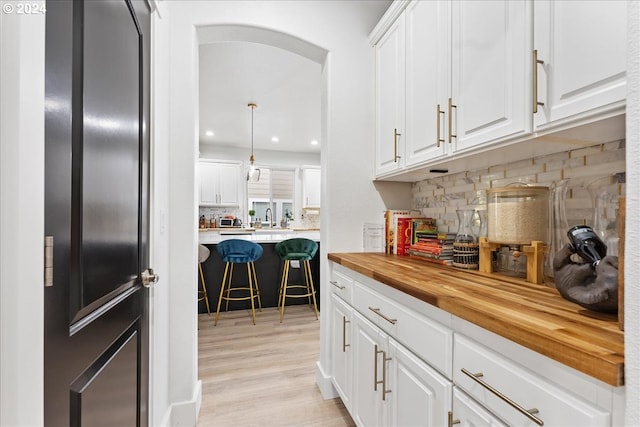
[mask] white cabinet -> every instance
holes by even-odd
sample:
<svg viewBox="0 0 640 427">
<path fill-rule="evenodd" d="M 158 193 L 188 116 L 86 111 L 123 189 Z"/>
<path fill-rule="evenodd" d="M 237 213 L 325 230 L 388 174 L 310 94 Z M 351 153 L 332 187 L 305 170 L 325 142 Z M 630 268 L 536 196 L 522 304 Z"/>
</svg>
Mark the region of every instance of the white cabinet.
<svg viewBox="0 0 640 427">
<path fill-rule="evenodd" d="M 387 173 L 400 169 L 404 166 L 404 160 L 402 155 L 404 148 L 405 94 L 405 40 L 404 13 L 393 24 L 375 46 L 376 97 L 375 101 L 376 121 L 376 175 Z"/>
<path fill-rule="evenodd" d="M 352 394 L 351 389 L 352 355 L 353 350 L 351 329 L 352 331 L 352 317 L 353 310 L 340 298 L 335 294 L 331 294 L 331 362 L 333 369 L 332 382 L 347 409 L 351 409 L 351 398 Z"/>
<path fill-rule="evenodd" d="M 384 176 L 478 146 L 531 133 L 531 82 L 530 78 L 532 11 L 530 2 L 503 2 L 485 1 L 467 2 L 437 0 L 411 2 L 375 45 L 376 57 L 376 176 Z"/>
<path fill-rule="evenodd" d="M 535 22 L 534 48 L 537 52 L 537 59 L 543 63 L 536 64 L 534 78 L 537 73 L 537 102 L 544 104 L 537 106 L 538 111 L 534 116 L 536 129 L 542 129 L 563 119 L 579 117 L 585 113 L 600 113 L 604 110 L 621 109 L 626 97 L 626 16 L 627 1 L 590 1 L 584 2 L 536 0 L 534 4 Z"/>
<path fill-rule="evenodd" d="M 456 334 L 454 353 L 454 383 L 490 411 L 498 415 L 510 425 L 529 426 L 541 425 L 550 426 L 611 426 L 611 412 L 585 401 L 569 391 L 571 384 L 565 384 L 561 387 L 539 376 L 535 371 L 543 367 L 531 366 L 526 368 L 496 352 L 460 334 Z"/>
<path fill-rule="evenodd" d="M 240 163 L 224 163 L 205 161 L 200 161 L 198 165 L 199 195 L 199 202 L 200 206 L 239 206 L 242 194 L 241 181 L 242 168 Z"/>
<path fill-rule="evenodd" d="M 458 152 L 489 143 L 531 133 L 531 106 L 528 101 L 531 97 L 531 36 L 532 20 L 531 1 L 453 1 L 452 6 L 452 71 L 451 106 L 447 105 L 448 123 L 452 124 L 448 130 L 447 141 L 452 133 L 453 152 Z"/>
<path fill-rule="evenodd" d="M 453 392 L 453 409 L 450 415 L 450 420 L 447 425 L 451 427 L 454 425 L 457 427 L 506 427 L 507 425 L 490 412 L 476 402 L 455 386 Z"/>
<path fill-rule="evenodd" d="M 306 168 L 302 170 L 303 180 L 303 208 L 319 208 L 321 204 L 321 168 Z"/>
</svg>

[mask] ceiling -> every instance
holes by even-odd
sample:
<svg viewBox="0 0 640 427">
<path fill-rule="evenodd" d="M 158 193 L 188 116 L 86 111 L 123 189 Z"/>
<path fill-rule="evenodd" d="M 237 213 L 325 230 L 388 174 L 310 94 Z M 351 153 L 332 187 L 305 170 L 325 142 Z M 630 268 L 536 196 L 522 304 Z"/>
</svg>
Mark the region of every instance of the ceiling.
<svg viewBox="0 0 640 427">
<path fill-rule="evenodd" d="M 247 105 L 254 102 L 258 106 L 254 112 L 254 149 L 316 153 L 320 153 L 320 115 L 321 65 L 295 53 L 267 45 L 248 42 L 218 42 L 199 45 L 199 127 L 200 143 L 221 146 L 251 149 L 251 110 Z M 213 136 L 206 135 L 206 131 L 214 132 Z M 274 136 L 278 138 L 278 142 L 271 141 Z M 310 143 L 314 140 L 318 141 L 317 146 Z"/>
</svg>

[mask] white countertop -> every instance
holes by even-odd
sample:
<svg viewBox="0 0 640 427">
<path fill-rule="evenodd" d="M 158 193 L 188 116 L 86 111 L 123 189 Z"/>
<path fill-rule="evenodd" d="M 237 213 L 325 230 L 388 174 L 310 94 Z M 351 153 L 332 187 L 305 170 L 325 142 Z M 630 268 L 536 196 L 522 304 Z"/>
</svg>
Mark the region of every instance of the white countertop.
<svg viewBox="0 0 640 427">
<path fill-rule="evenodd" d="M 234 239 L 240 239 L 252 241 L 256 243 L 276 243 L 291 238 L 305 238 L 320 242 L 320 231 L 300 231 L 284 229 L 264 229 L 253 231 L 238 230 L 220 231 L 199 231 L 199 244 L 216 244 L 223 240 Z"/>
</svg>

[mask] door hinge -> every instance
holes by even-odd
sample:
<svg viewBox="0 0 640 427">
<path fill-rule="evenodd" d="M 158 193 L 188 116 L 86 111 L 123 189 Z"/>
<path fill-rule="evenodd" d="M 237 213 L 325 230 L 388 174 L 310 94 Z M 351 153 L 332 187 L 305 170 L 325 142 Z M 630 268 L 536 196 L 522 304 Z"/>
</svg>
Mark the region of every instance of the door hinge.
<svg viewBox="0 0 640 427">
<path fill-rule="evenodd" d="M 44 243 L 44 287 L 53 287 L 53 244 L 54 240 L 53 236 L 45 236 Z"/>
</svg>

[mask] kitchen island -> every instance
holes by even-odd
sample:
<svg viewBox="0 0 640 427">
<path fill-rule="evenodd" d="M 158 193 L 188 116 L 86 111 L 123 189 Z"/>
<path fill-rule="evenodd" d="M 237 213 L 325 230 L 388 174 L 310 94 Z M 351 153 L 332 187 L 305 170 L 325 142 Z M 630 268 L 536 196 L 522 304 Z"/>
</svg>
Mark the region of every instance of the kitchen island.
<svg viewBox="0 0 640 427">
<path fill-rule="evenodd" d="M 223 229 L 199 231 L 199 243 L 210 249 L 211 253 L 209 257 L 202 265 L 208 292 L 211 312 L 215 312 L 218 300 L 225 265 L 216 249 L 218 243 L 224 240 L 233 239 L 247 240 L 260 244 L 263 248 L 263 253 L 260 259 L 255 262 L 256 271 L 261 297 L 262 307 L 276 307 L 279 287 L 281 278 L 282 262 L 274 247 L 278 242 L 291 238 L 305 238 L 316 241 L 320 245 L 320 234 L 318 230 L 296 229 L 256 229 L 229 228 Z M 320 309 L 320 279 L 319 275 L 320 263 L 319 258 L 320 250 L 310 262 L 318 307 Z M 247 284 L 247 272 L 243 265 L 234 269 L 233 283 Z M 250 309 L 250 301 L 229 301 L 229 310 Z M 290 282 L 302 283 L 302 270 L 298 268 L 292 268 L 290 274 Z M 307 304 L 307 299 L 303 298 L 287 299 L 287 304 Z M 198 314 L 206 313 L 206 306 L 204 301 L 199 301 L 198 306 Z"/>
</svg>

